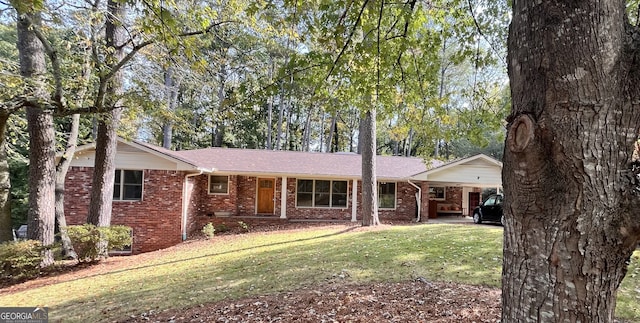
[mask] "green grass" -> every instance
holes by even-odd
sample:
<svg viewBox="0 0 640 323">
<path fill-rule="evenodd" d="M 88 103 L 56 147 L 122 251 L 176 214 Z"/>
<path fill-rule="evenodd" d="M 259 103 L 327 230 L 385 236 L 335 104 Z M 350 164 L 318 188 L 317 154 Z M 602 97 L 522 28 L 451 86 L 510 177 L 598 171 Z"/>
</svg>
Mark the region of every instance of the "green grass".
<svg viewBox="0 0 640 323">
<path fill-rule="evenodd" d="M 330 281 L 359 282 L 390 281 L 402 281 L 422 276 L 430 280 L 451 281 L 500 287 L 501 271 L 502 229 L 483 226 L 420 225 L 416 226 L 395 226 L 385 230 L 364 232 L 338 227 L 266 234 L 243 235 L 222 239 L 215 238 L 208 242 L 200 242 L 181 247 L 179 252 L 165 253 L 155 259 L 139 263 L 134 267 L 10 294 L 0 294 L 0 306 L 49 306 L 51 320 L 76 321 L 109 321 L 152 310 L 189 307 L 218 300 L 295 290 Z M 640 254 L 636 252 L 628 274 L 619 292 L 618 313 L 620 317 L 639 321 L 640 277 L 639 260 Z"/>
</svg>

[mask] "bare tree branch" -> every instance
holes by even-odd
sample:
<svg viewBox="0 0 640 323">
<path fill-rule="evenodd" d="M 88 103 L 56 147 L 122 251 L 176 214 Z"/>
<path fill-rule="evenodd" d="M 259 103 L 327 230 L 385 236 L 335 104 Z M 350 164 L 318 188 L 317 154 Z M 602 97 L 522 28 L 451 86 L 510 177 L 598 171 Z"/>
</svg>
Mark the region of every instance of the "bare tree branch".
<svg viewBox="0 0 640 323">
<path fill-rule="evenodd" d="M 338 63 L 340 59 L 347 49 L 351 42 L 356 29 L 360 23 L 362 16 L 367 4 L 368 4 L 369 0 L 365 0 L 363 4 L 360 9 L 360 11 L 354 24 L 351 30 L 347 40 L 342 48 L 340 52 L 334 61 L 328 73 L 325 78 L 325 82 L 330 77 L 337 66 Z"/>
<path fill-rule="evenodd" d="M 468 0 L 468 3 L 469 11 L 473 20 L 477 30 L 480 36 L 486 40 L 490 47 L 500 59 L 502 61 L 506 64 L 506 60 L 495 47 L 493 43 L 484 33 L 475 15 L 473 8 L 472 0 Z"/>
</svg>

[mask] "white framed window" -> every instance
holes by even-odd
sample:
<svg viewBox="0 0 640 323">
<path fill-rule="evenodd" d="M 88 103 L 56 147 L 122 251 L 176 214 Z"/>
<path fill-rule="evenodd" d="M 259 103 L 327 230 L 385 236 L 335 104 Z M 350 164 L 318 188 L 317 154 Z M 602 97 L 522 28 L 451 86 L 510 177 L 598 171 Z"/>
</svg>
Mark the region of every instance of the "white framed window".
<svg viewBox="0 0 640 323">
<path fill-rule="evenodd" d="M 334 180 L 325 180 L 299 179 L 297 182 L 296 205 L 298 207 L 334 208 L 347 208 L 348 185 L 348 181 Z"/>
<path fill-rule="evenodd" d="M 381 209 L 396 209 L 396 182 L 378 182 L 378 207 Z"/>
<path fill-rule="evenodd" d="M 142 200 L 143 184 L 143 170 L 130 170 L 116 169 L 115 174 L 113 198 L 114 201 L 138 201 Z"/>
<path fill-rule="evenodd" d="M 446 196 L 446 187 L 439 187 L 435 186 L 437 187 L 429 187 L 429 199 L 438 200 L 445 200 Z"/>
<path fill-rule="evenodd" d="M 229 194 L 229 176 L 211 175 L 209 177 L 209 194 L 218 194 L 220 195 Z"/>
</svg>

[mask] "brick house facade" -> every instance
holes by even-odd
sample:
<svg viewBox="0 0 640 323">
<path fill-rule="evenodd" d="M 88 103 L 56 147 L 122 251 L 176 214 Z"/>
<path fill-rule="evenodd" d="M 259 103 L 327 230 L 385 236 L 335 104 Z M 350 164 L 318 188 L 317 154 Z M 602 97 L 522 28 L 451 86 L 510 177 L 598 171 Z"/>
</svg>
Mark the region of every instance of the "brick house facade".
<svg viewBox="0 0 640 323">
<path fill-rule="evenodd" d="M 353 154 L 333 154 L 213 148 L 194 151 L 172 151 L 140 142 L 129 142 L 119 139 L 116 157 L 117 180 L 115 185 L 116 197 L 112 203 L 112 224 L 131 226 L 134 240 L 130 251 L 135 254 L 174 246 L 200 230 L 208 222 L 236 225 L 240 221 L 253 224 L 306 220 L 360 221 L 362 208 L 360 172 L 361 165 L 360 156 Z M 379 184 L 385 186 L 385 208 L 378 209 L 381 221 L 413 221 L 418 214 L 418 204 L 425 221 L 429 205 L 428 182 L 410 177 L 425 171 L 426 167 L 422 159 L 414 158 L 377 156 L 377 169 Z M 69 225 L 86 223 L 89 206 L 95 148 L 89 145 L 79 147 L 66 178 L 65 211 Z M 449 203 L 464 203 L 463 191 L 452 187 L 447 194 Z M 299 185 L 313 183 L 314 192 L 299 191 Z M 331 183 L 331 190 L 323 191 L 314 185 Z M 222 190 L 212 189 L 211 183 L 219 185 Z M 324 204 L 323 195 L 333 204 Z"/>
<path fill-rule="evenodd" d="M 181 233 L 182 192 L 184 172 L 159 170 L 144 170 L 144 198 L 139 201 L 112 201 L 112 224 L 125 225 L 133 229 L 134 241 L 132 245 L 132 253 L 139 253 L 162 249 L 182 242 Z M 68 173 L 65 185 L 65 214 L 68 225 L 74 225 L 86 223 L 89 207 L 93 168 L 85 167 L 72 167 Z"/>
</svg>

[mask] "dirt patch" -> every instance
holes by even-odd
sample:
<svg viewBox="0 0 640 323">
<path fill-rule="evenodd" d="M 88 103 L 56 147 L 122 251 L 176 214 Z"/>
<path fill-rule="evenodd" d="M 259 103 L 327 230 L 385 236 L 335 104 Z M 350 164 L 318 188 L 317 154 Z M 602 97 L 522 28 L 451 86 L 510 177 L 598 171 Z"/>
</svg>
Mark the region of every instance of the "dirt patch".
<svg viewBox="0 0 640 323">
<path fill-rule="evenodd" d="M 120 322 L 444 322 L 499 322 L 501 313 L 500 302 L 500 291 L 497 289 L 448 283 L 429 282 L 423 279 L 409 282 L 397 283 L 381 283 L 361 285 L 334 283 L 322 286 L 316 286 L 293 292 L 205 304 L 187 309 L 173 309 L 160 312 L 145 313 L 131 317 Z"/>
</svg>

